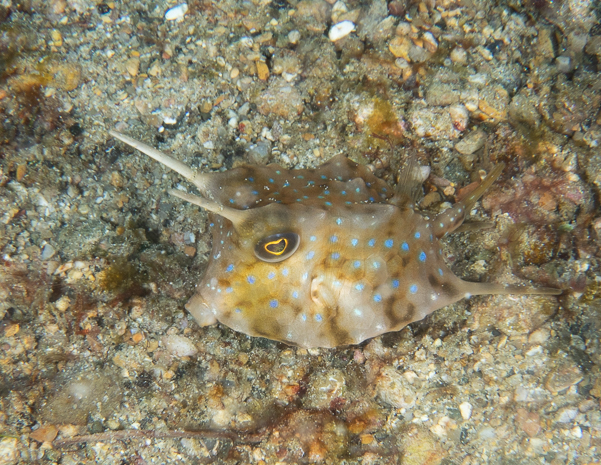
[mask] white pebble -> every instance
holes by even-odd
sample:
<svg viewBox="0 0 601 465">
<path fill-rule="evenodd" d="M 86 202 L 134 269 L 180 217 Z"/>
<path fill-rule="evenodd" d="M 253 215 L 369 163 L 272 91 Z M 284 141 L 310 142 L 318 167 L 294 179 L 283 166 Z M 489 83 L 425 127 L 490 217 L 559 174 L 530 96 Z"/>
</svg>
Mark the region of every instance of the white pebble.
<svg viewBox="0 0 601 465">
<path fill-rule="evenodd" d="M 165 18 L 167 21 L 180 20 L 184 17 L 188 10 L 188 6 L 185 2 L 168 10 L 165 14 Z"/>
<path fill-rule="evenodd" d="M 41 255 L 41 259 L 43 260 L 47 260 L 51 258 L 55 253 L 55 250 L 52 245 L 48 244 L 46 244 L 43 249 Z"/>
<path fill-rule="evenodd" d="M 460 413 L 463 419 L 468 421 L 471 417 L 473 408 L 471 404 L 467 402 L 463 402 L 459 407 Z"/>
<path fill-rule="evenodd" d="M 353 22 L 346 20 L 336 24 L 330 29 L 329 34 L 329 39 L 333 42 L 341 39 L 345 37 L 355 30 L 355 26 Z"/>
<path fill-rule="evenodd" d="M 162 343 L 167 351 L 172 355 L 177 357 L 181 357 L 192 356 L 196 355 L 198 351 L 192 340 L 182 336 L 176 335 L 169 335 L 162 338 Z"/>
<path fill-rule="evenodd" d="M 294 45 L 297 44 L 301 37 L 301 35 L 299 31 L 297 30 L 293 30 L 289 32 L 288 37 L 288 41 L 292 44 Z"/>
</svg>

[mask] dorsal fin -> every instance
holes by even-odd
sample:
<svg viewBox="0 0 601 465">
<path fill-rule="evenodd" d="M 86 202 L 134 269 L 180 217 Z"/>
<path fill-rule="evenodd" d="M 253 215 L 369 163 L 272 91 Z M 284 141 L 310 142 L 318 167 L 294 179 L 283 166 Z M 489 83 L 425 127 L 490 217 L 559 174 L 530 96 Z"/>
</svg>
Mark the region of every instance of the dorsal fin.
<svg viewBox="0 0 601 465">
<path fill-rule="evenodd" d="M 421 168 L 414 156 L 408 155 L 405 167 L 400 172 L 399 177 L 394 196 L 388 201 L 402 209 L 407 208 L 414 209 L 423 181 L 423 176 Z"/>
</svg>

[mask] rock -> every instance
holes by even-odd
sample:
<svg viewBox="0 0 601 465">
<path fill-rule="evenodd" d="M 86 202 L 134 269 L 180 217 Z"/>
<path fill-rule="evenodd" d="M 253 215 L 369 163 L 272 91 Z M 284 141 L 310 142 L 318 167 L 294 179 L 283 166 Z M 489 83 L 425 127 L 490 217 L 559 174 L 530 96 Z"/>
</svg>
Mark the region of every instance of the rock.
<svg viewBox="0 0 601 465">
<path fill-rule="evenodd" d="M 258 97 L 255 101 L 260 114 L 272 116 L 278 116 L 290 121 L 294 119 L 303 112 L 304 108 L 303 101 L 299 92 L 295 87 L 290 85 L 283 80 L 271 80 L 268 88 L 262 93 Z"/>
<path fill-rule="evenodd" d="M 346 384 L 344 373 L 338 369 L 329 369 L 324 371 L 319 371 L 312 374 L 308 384 L 309 384 L 308 390 L 303 402 L 307 407 L 317 409 L 326 409 L 330 408 L 332 401 L 343 396 L 345 390 Z"/>
<path fill-rule="evenodd" d="M 510 298 L 506 296 L 495 296 L 485 301 L 481 301 L 475 305 L 472 328 L 482 330 L 493 327 L 509 336 L 529 334 L 540 326 L 556 313 L 559 307 L 558 300 L 552 297 L 538 295 L 514 296 Z"/>
<path fill-rule="evenodd" d="M 583 374 L 577 366 L 573 365 L 563 365 L 552 370 L 547 376 L 545 380 L 545 388 L 554 394 L 556 394 L 568 388 L 581 382 L 583 378 Z"/>
<path fill-rule="evenodd" d="M 435 81 L 426 89 L 426 100 L 429 105 L 442 106 L 449 105 L 460 102 L 461 94 L 458 86 L 453 83 L 450 83 Z"/>
<path fill-rule="evenodd" d="M 49 442 L 53 441 L 56 437 L 58 433 L 58 428 L 54 425 L 46 425 L 38 428 L 32 432 L 29 436 L 36 441 L 41 442 Z"/>
<path fill-rule="evenodd" d="M 347 36 L 355 30 L 355 26 L 353 22 L 347 20 L 338 23 L 332 26 L 329 32 L 328 36 L 331 41 L 335 42 Z"/>
<path fill-rule="evenodd" d="M 54 248 L 51 244 L 46 244 L 42 250 L 41 257 L 42 260 L 48 260 L 52 257 L 53 257 L 56 252 Z"/>
<path fill-rule="evenodd" d="M 508 113 L 512 122 L 513 121 L 524 123 L 532 127 L 538 126 L 541 120 L 541 117 L 535 105 L 536 102 L 523 93 L 521 93 L 514 96 L 508 108 Z"/>
<path fill-rule="evenodd" d="M 485 132 L 478 129 L 473 131 L 468 134 L 461 140 L 456 143 L 454 148 L 462 155 L 470 155 L 481 149 L 485 144 L 487 136 Z"/>
<path fill-rule="evenodd" d="M 540 418 L 539 414 L 533 412 L 529 412 L 523 408 L 519 408 L 517 411 L 516 417 L 515 419 L 518 426 L 530 437 L 534 437 L 541 431 Z"/>
<path fill-rule="evenodd" d="M 471 418 L 472 412 L 472 405 L 468 402 L 463 402 L 463 403 L 459 405 L 460 414 L 464 420 L 468 420 Z"/>
<path fill-rule="evenodd" d="M 421 108 L 415 105 L 408 115 L 408 119 L 418 137 L 429 137 L 433 139 L 442 140 L 455 139 L 462 133 L 454 128 L 450 113 L 447 108 Z"/>
<path fill-rule="evenodd" d="M 161 342 L 165 347 L 166 351 L 171 355 L 178 358 L 184 357 L 188 357 L 196 355 L 198 351 L 193 341 L 185 337 L 177 335 L 169 335 L 162 338 Z"/>
<path fill-rule="evenodd" d="M 18 449 L 17 445 L 18 443 L 17 438 L 11 437 L 4 437 L 0 442 L 0 464 L 5 465 L 12 465 L 17 463 L 18 459 Z"/>
<path fill-rule="evenodd" d="M 380 370 L 375 382 L 376 393 L 379 399 L 385 403 L 396 408 L 412 408 L 417 400 L 415 391 L 408 380 L 394 368 L 390 366 L 386 366 Z"/>
</svg>

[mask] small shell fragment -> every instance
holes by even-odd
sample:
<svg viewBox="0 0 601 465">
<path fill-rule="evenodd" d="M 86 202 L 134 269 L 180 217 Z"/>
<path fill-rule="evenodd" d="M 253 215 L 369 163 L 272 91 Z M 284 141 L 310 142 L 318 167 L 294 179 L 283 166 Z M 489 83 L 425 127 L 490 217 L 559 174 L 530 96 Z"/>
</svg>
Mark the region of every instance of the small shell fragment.
<svg viewBox="0 0 601 465">
<path fill-rule="evenodd" d="M 165 18 L 167 21 L 180 20 L 184 17 L 188 10 L 188 6 L 187 3 L 183 3 L 168 10 L 165 14 Z"/>
<path fill-rule="evenodd" d="M 336 24 L 330 29 L 329 34 L 329 39 L 333 42 L 341 39 L 345 37 L 355 30 L 355 26 L 353 22 L 346 20 Z"/>
</svg>

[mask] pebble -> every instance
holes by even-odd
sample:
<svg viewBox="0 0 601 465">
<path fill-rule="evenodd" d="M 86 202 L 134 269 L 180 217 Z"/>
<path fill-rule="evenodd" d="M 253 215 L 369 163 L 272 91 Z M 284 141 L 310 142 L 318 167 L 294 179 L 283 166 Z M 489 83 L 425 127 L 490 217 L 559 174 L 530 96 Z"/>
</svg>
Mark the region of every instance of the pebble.
<svg viewBox="0 0 601 465">
<path fill-rule="evenodd" d="M 346 386 L 346 381 L 344 373 L 338 369 L 329 369 L 324 371 L 319 371 L 312 374 L 308 382 L 309 386 L 303 402 L 308 408 L 323 409 L 328 409 L 334 399 L 342 397 Z"/>
<path fill-rule="evenodd" d="M 257 61 L 256 63 L 257 71 L 258 76 L 260 80 L 265 81 L 269 78 L 270 73 L 267 64 L 261 61 Z"/>
<path fill-rule="evenodd" d="M 297 30 L 293 30 L 289 32 L 287 37 L 290 44 L 295 45 L 298 43 L 301 37 L 301 33 Z"/>
<path fill-rule="evenodd" d="M 140 65 L 140 59 L 136 57 L 132 57 L 126 61 L 126 68 L 129 74 L 133 77 L 137 76 L 139 71 Z"/>
<path fill-rule="evenodd" d="M 466 155 L 470 155 L 479 150 L 483 147 L 486 141 L 486 133 L 480 129 L 476 129 L 468 134 L 462 139 L 455 144 L 454 148 L 461 154 Z"/>
<path fill-rule="evenodd" d="M 335 42 L 347 36 L 355 30 L 355 24 L 350 21 L 346 20 L 336 24 L 332 26 L 328 34 L 329 39 L 333 42 Z"/>
<path fill-rule="evenodd" d="M 192 340 L 183 336 L 175 335 L 167 335 L 161 339 L 161 343 L 165 346 L 166 351 L 173 356 L 180 358 L 193 356 L 197 354 L 198 350 Z"/>
<path fill-rule="evenodd" d="M 494 327 L 508 336 L 527 335 L 544 324 L 549 318 L 557 312 L 559 305 L 556 298 L 537 295 L 529 296 L 495 296 L 485 301 L 480 301 L 475 305 L 472 317 L 473 329 L 482 329 Z"/>
<path fill-rule="evenodd" d="M 56 437 L 58 433 L 58 428 L 53 425 L 47 425 L 39 427 L 30 434 L 30 438 L 31 438 L 39 442 L 49 442 L 53 441 Z"/>
<path fill-rule="evenodd" d="M 473 408 L 471 404 L 468 402 L 464 402 L 459 405 L 460 414 L 464 420 L 469 420 L 471 417 Z"/>
<path fill-rule="evenodd" d="M 188 11 L 188 7 L 187 3 L 183 3 L 176 6 L 166 11 L 165 16 L 165 20 L 170 21 L 178 20 L 182 20 Z"/>
<path fill-rule="evenodd" d="M 394 368 L 389 365 L 381 369 L 375 383 L 376 392 L 379 399 L 385 403 L 396 408 L 412 408 L 415 404 L 417 399 L 415 390 L 406 378 Z"/>
<path fill-rule="evenodd" d="M 12 465 L 17 463 L 18 459 L 18 448 L 17 446 L 18 442 L 17 438 L 13 437 L 4 437 L 0 442 L 0 463 L 4 465 Z"/>
<path fill-rule="evenodd" d="M 540 417 L 536 412 L 530 412 L 523 408 L 518 408 L 516 416 L 516 422 L 521 429 L 530 437 L 533 437 L 539 434 L 541 430 Z"/>
<path fill-rule="evenodd" d="M 48 260 L 54 256 L 56 252 L 55 248 L 50 244 L 46 244 L 42 250 L 41 257 L 42 260 Z"/>
<path fill-rule="evenodd" d="M 560 409 L 557 413 L 554 420 L 558 423 L 569 423 L 573 421 L 579 413 L 578 409 L 574 407 L 567 407 Z"/>
<path fill-rule="evenodd" d="M 581 382 L 583 378 L 583 374 L 577 366 L 573 365 L 563 365 L 552 370 L 547 376 L 545 380 L 545 388 L 554 394 L 556 394 L 567 389 L 572 386 Z"/>
<path fill-rule="evenodd" d="M 450 56 L 451 59 L 453 63 L 460 64 L 466 64 L 467 62 L 467 52 L 461 47 L 456 47 L 451 51 Z"/>
</svg>

